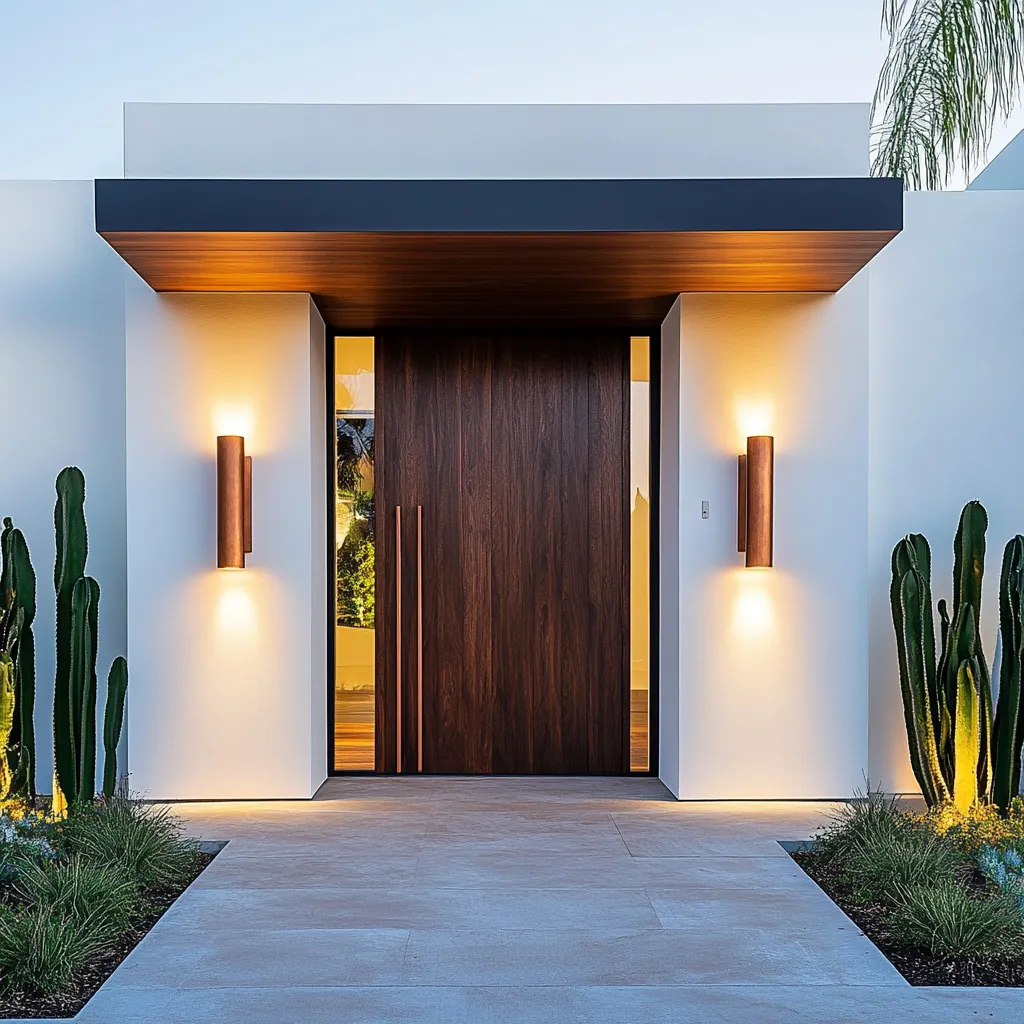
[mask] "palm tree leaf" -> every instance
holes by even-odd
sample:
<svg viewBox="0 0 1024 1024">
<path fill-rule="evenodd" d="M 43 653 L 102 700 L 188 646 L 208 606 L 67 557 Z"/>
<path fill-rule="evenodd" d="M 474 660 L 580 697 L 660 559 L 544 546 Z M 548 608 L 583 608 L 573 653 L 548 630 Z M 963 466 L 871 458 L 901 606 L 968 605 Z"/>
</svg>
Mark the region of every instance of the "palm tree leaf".
<svg viewBox="0 0 1024 1024">
<path fill-rule="evenodd" d="M 1024 68 L 1024 0 L 883 0 L 882 27 L 889 40 L 889 49 L 878 79 L 872 110 L 873 173 L 900 176 L 908 188 L 941 188 L 959 168 L 969 171 L 984 159 L 997 117 L 1007 118 L 1018 102 Z"/>
</svg>

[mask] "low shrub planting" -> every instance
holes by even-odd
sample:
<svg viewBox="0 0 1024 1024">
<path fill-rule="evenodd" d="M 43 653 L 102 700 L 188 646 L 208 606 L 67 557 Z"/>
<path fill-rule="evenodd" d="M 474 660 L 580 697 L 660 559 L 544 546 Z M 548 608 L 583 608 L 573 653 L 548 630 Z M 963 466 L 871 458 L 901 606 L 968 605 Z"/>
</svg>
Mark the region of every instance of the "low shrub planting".
<svg viewBox="0 0 1024 1024">
<path fill-rule="evenodd" d="M 52 797 L 39 797 L 36 788 L 36 642 L 37 578 L 25 536 L 7 516 L 0 530 L 0 1017 L 72 1016 L 209 859 L 182 837 L 180 823 L 168 813 L 124 796 L 127 778 L 117 756 L 128 684 L 128 666 L 124 657 L 115 657 L 108 671 L 101 729 L 97 731 L 97 631 L 100 586 L 86 571 L 85 480 L 80 468 L 63 468 L 55 482 L 54 640 Z M 97 749 L 103 752 L 102 772 L 98 775 Z"/>
<path fill-rule="evenodd" d="M 871 789 L 843 806 L 809 849 L 793 854 L 796 860 L 857 923 L 912 983 L 1024 985 L 1024 818 L 1019 805 L 1004 816 L 982 804 L 965 812 L 942 806 L 919 815 L 903 809 L 896 799 Z"/>
<path fill-rule="evenodd" d="M 927 950 L 940 958 L 973 958 L 1013 953 L 1021 938 L 1020 921 L 1014 905 L 1000 893 L 973 892 L 960 882 L 946 878 L 930 884 L 921 883 L 908 887 L 896 887 L 894 903 L 894 918 L 897 931 L 908 944 Z"/>
<path fill-rule="evenodd" d="M 183 836 L 181 822 L 166 811 L 123 796 L 73 808 L 64 819 L 36 809 L 7 806 L 0 822 L 0 1016 L 72 1016 L 211 858 Z"/>
</svg>

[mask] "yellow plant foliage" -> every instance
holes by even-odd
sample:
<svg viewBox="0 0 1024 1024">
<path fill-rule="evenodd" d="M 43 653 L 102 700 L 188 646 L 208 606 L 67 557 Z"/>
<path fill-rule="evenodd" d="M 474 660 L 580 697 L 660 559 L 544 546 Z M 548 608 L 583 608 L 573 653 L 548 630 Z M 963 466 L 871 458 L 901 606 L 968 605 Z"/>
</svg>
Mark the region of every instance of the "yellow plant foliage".
<svg viewBox="0 0 1024 1024">
<path fill-rule="evenodd" d="M 32 812 L 30 807 L 23 799 L 10 799 L 6 800 L 0 800 L 0 816 L 6 817 L 8 820 L 17 821 L 22 820 Z"/>
<path fill-rule="evenodd" d="M 67 801 L 59 785 L 56 773 L 54 770 L 52 792 L 52 816 L 54 820 L 61 820 L 67 817 Z"/>
<path fill-rule="evenodd" d="M 964 812 L 950 802 L 934 808 L 921 815 L 916 815 L 915 819 L 939 835 L 947 838 L 962 852 L 973 855 L 978 853 L 985 845 L 1002 848 L 1010 846 L 1024 847 L 1024 800 L 1017 796 L 1012 802 L 1006 816 L 1002 816 L 994 805 L 977 803 Z"/>
<path fill-rule="evenodd" d="M 0 802 L 5 801 L 9 795 L 13 780 L 10 766 L 7 758 L 9 737 L 14 723 L 14 703 L 15 699 L 14 678 L 14 666 L 9 654 L 5 651 L 0 654 Z"/>
</svg>

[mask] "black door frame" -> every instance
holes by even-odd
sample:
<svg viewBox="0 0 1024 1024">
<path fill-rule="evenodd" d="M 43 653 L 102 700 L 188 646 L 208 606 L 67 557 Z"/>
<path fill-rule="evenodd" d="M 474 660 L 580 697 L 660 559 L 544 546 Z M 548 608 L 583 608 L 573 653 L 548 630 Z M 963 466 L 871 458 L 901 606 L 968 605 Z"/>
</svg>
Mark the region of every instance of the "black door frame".
<svg viewBox="0 0 1024 1024">
<path fill-rule="evenodd" d="M 646 772 L 630 772 L 623 777 L 659 777 L 660 617 L 660 516 L 661 324 L 654 325 L 627 328 L 630 337 L 648 336 L 650 344 L 650 574 L 649 678 L 648 717 L 649 768 Z M 338 327 L 325 323 L 325 369 L 327 416 L 327 436 L 325 473 L 327 478 L 327 592 L 325 596 L 328 606 L 327 667 L 327 777 L 373 776 L 379 774 L 372 770 L 340 770 L 335 768 L 335 715 L 337 596 L 335 480 L 334 473 L 336 435 L 335 376 L 335 339 L 339 337 L 376 337 L 381 328 Z M 627 699 L 625 712 L 627 736 L 629 732 L 630 703 Z"/>
</svg>

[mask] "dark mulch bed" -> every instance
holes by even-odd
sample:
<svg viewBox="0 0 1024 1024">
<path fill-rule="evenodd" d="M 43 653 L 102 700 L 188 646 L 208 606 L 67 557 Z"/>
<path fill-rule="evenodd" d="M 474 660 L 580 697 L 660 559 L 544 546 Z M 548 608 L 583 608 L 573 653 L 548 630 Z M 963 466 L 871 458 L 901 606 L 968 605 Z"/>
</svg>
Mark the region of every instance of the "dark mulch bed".
<svg viewBox="0 0 1024 1024">
<path fill-rule="evenodd" d="M 25 1018 L 69 1018 L 78 1013 L 92 996 L 190 884 L 214 859 L 216 853 L 197 853 L 194 871 L 178 886 L 148 897 L 153 905 L 152 912 L 140 921 L 101 957 L 91 963 L 73 991 L 59 996 L 33 996 L 9 992 L 0 993 L 0 1019 Z"/>
<path fill-rule="evenodd" d="M 838 872 L 824 864 L 810 851 L 795 851 L 790 855 L 879 949 L 910 984 L 916 986 L 967 986 L 1024 987 L 1024 955 L 1018 958 L 990 957 L 982 959 L 942 959 L 924 949 L 908 947 L 900 943 L 891 933 L 891 910 L 883 903 L 857 903 L 852 900 L 849 887 Z"/>
</svg>

